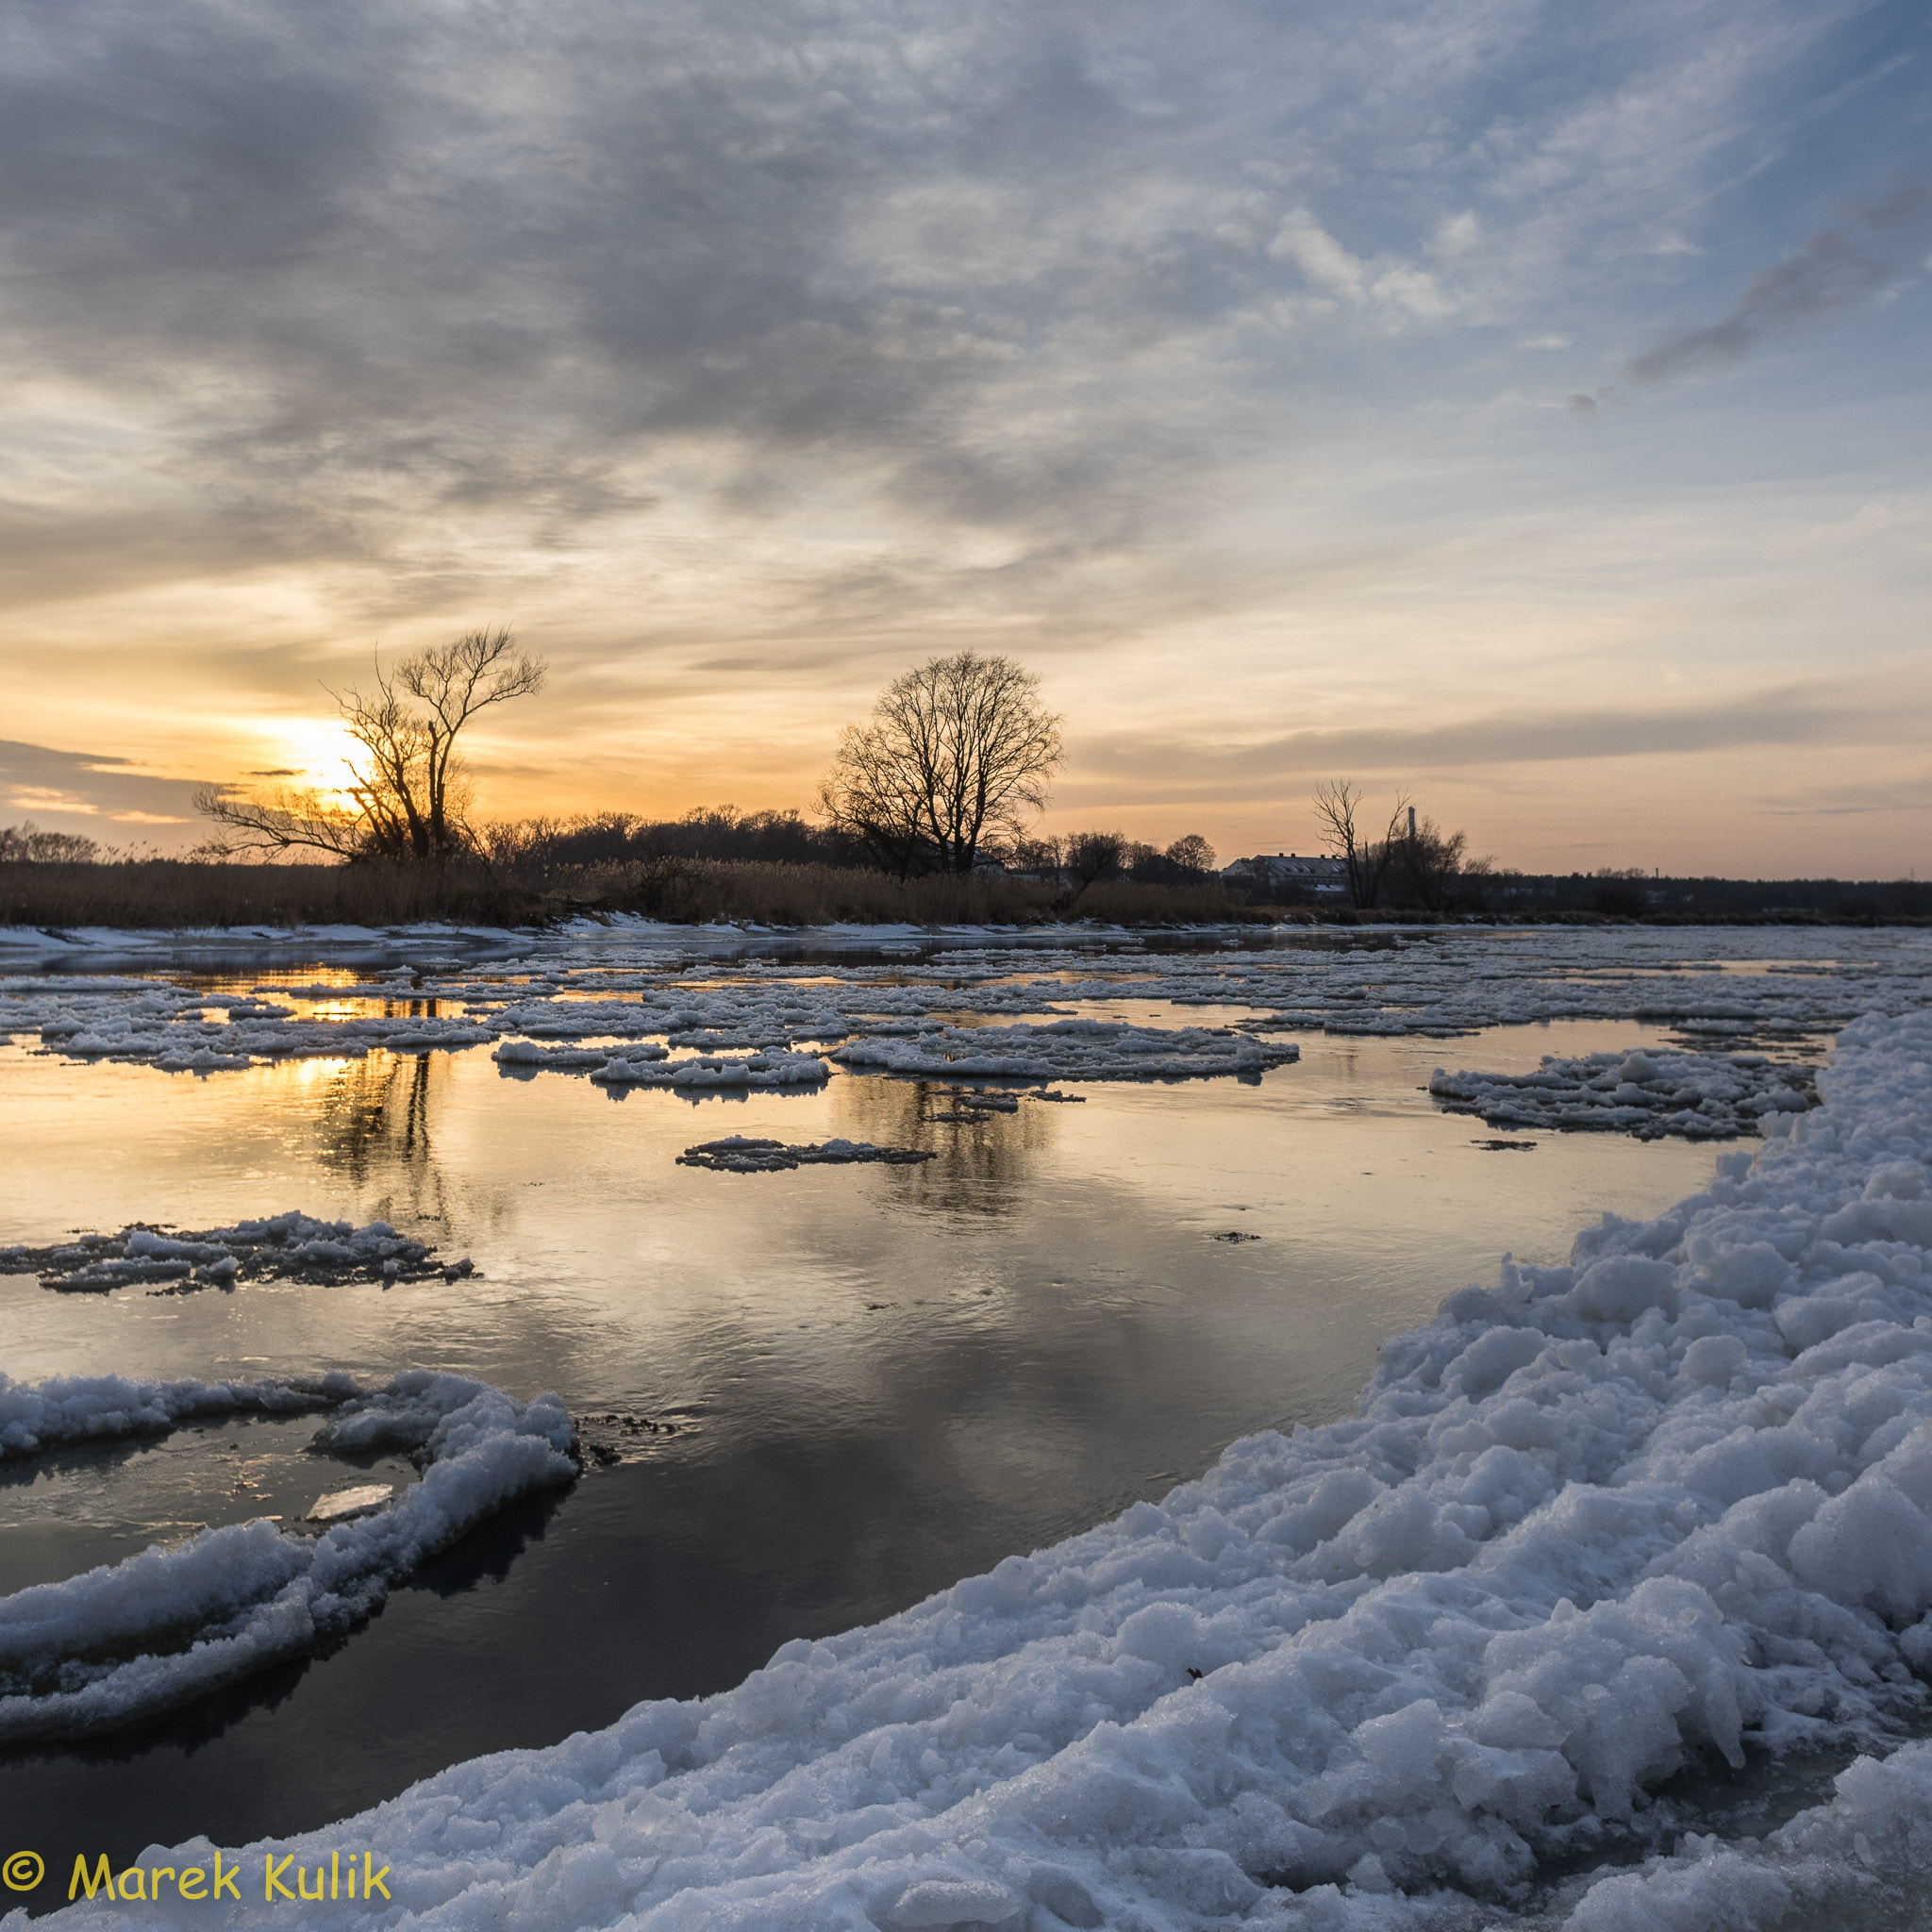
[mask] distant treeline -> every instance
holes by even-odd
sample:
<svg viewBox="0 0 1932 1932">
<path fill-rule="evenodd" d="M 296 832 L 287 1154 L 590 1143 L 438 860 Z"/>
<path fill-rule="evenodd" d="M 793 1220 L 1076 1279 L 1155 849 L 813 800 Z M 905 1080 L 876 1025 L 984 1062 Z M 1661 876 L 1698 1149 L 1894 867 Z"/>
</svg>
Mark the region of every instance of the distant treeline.
<svg viewBox="0 0 1932 1932">
<path fill-rule="evenodd" d="M 1588 914 L 1610 919 L 1693 923 L 1789 918 L 1851 923 L 1892 923 L 1932 920 L 1932 882 L 1820 879 L 1740 880 L 1717 877 L 1667 877 L 1630 873 L 1540 874 L 1495 873 L 1479 882 L 1481 909 L 1539 917 Z"/>
<path fill-rule="evenodd" d="M 1743 880 L 1711 876 L 1671 877 L 1627 873 L 1538 874 L 1473 867 L 1452 875 L 1442 907 L 1424 907 L 1398 874 L 1387 884 L 1374 908 L 1352 908 L 1343 894 L 1290 879 L 1229 881 L 1230 890 L 1253 906 L 1306 912 L 1320 920 L 1346 923 L 1435 915 L 1468 918 L 1595 919 L 1661 923 L 1789 920 L 1884 924 L 1932 921 L 1932 883 L 1912 880 L 1854 881 L 1832 879 Z"/>
<path fill-rule="evenodd" d="M 876 863 L 859 841 L 843 833 L 810 824 L 797 810 L 765 810 L 744 814 L 729 805 L 692 810 L 676 819 L 657 819 L 613 811 L 560 819 L 544 817 L 483 824 L 475 834 L 478 849 L 493 867 L 540 887 L 587 868 L 671 859 L 872 869 Z"/>
<path fill-rule="evenodd" d="M 1030 842 L 969 874 L 890 874 L 856 841 L 787 810 L 742 813 L 723 806 L 667 820 L 618 813 L 482 826 L 474 852 L 438 863 L 242 863 L 112 854 L 77 836 L 0 826 L 0 923 L 58 928 L 90 925 L 166 927 L 342 923 L 386 925 L 425 919 L 522 926 L 578 913 L 631 913 L 684 924 L 724 919 L 781 925 L 862 923 L 1037 924 L 1074 918 L 1146 924 L 1294 920 L 1343 924 L 1493 918 L 1547 921 L 1932 923 L 1932 883 L 1916 881 L 1740 880 L 1616 873 L 1532 874 L 1471 867 L 1454 874 L 1440 909 L 1420 904 L 1392 871 L 1380 906 L 1359 908 L 1304 885 L 1224 881 L 1204 841 L 1190 836 L 1160 851 L 1108 832 Z"/>
<path fill-rule="evenodd" d="M 726 805 L 694 809 L 672 821 L 616 812 L 482 824 L 474 834 L 477 848 L 491 865 L 526 883 L 545 888 L 588 868 L 676 860 L 795 865 L 870 871 L 882 869 L 875 849 L 837 826 L 813 824 L 793 809 L 743 813 Z M 1201 888 L 1218 882 L 1213 848 L 1198 834 L 1186 835 L 1162 848 L 1107 830 L 985 843 L 978 871 L 1085 889 L 1105 881 Z M 940 869 L 917 863 L 904 870 L 910 875 Z"/>
</svg>

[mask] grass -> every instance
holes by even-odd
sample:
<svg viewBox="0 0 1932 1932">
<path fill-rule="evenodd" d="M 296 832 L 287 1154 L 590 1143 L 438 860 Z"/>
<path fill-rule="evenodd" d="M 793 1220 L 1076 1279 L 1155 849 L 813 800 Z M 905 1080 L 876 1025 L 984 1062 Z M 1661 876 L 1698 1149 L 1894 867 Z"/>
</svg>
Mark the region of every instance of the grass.
<svg viewBox="0 0 1932 1932">
<path fill-rule="evenodd" d="M 340 924 L 380 927 L 422 921 L 526 926 L 576 913 L 630 912 L 682 924 L 722 920 L 784 926 L 835 923 L 1040 925 L 1066 916 L 1133 925 L 1273 920 L 1276 914 L 1247 907 L 1217 885 L 1180 887 L 1111 882 L 1092 886 L 1068 908 L 1065 889 L 993 874 L 901 879 L 875 871 L 751 861 L 660 859 L 609 863 L 526 879 L 479 865 L 268 865 L 152 860 L 85 864 L 0 863 L 0 924 L 62 929 L 91 925 L 153 929 Z"/>
<path fill-rule="evenodd" d="M 526 889 L 475 868 L 207 863 L 157 859 L 110 863 L 0 865 L 0 924 L 60 929 L 94 925 L 154 929 L 242 925 L 292 926 L 334 923 L 384 926 L 429 919 L 478 924 L 523 924 L 547 916 L 542 902 Z"/>
</svg>

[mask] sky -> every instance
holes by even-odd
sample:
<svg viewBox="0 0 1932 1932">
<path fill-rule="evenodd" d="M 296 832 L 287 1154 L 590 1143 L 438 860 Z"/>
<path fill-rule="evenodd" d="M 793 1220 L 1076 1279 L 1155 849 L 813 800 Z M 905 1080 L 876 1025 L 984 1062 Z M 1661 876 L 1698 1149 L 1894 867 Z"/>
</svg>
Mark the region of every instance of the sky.
<svg viewBox="0 0 1932 1932">
<path fill-rule="evenodd" d="M 194 785 L 341 776 L 333 699 L 377 661 L 502 623 L 551 667 L 544 692 L 479 720 L 469 750 L 484 815 L 807 807 L 844 725 L 908 665 L 965 647 L 1012 654 L 1038 674 L 1069 749 L 1043 828 L 1206 835 L 1224 856 L 1313 848 L 1312 785 L 1349 776 L 1376 803 L 1402 792 L 1505 866 L 1889 878 L 1932 867 L 1932 18 L 1920 0 L 1219 0 L 924 4 L 924 0 L 16 0 L 0 20 L 0 566 L 6 690 L 0 817 L 166 851 L 195 843 Z"/>
</svg>

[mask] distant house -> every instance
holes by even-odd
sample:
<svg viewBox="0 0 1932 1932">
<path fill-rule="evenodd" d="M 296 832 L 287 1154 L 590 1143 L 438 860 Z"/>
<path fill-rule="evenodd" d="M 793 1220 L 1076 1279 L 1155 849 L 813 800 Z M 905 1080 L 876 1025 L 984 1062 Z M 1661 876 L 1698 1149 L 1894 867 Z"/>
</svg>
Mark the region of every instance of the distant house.
<svg viewBox="0 0 1932 1932">
<path fill-rule="evenodd" d="M 1314 899 L 1345 897 L 1349 890 L 1345 862 L 1337 857 L 1275 854 L 1236 859 L 1222 870 L 1221 877 L 1228 884 L 1258 895 Z"/>
</svg>

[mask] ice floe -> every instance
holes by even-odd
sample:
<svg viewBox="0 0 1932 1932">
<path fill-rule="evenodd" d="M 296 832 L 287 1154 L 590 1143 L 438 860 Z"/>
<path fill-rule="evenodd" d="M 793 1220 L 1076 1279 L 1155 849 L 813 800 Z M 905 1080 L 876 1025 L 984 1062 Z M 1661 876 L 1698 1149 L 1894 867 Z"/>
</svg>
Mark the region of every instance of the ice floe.
<svg viewBox="0 0 1932 1932">
<path fill-rule="evenodd" d="M 1722 1154 L 1711 1186 L 1649 1223 L 1603 1217 L 1561 1268 L 1504 1264 L 1495 1288 L 1460 1291 L 1429 1324 L 1390 1341 L 1352 1419 L 1239 1441 L 1204 1477 L 864 1629 L 789 1642 L 737 1689 L 697 1700 L 641 1703 L 608 1730 L 456 1766 L 345 1825 L 254 1848 L 311 1861 L 351 1840 L 390 1866 L 390 1924 L 431 1927 L 841 1928 L 1254 1925 L 1326 1932 L 1569 1924 L 1576 1932 L 1811 1924 L 1897 1924 L 1932 1879 L 1932 1776 L 1921 1734 L 1932 1717 L 1932 1014 L 1864 1018 L 1841 1035 L 1815 1111 L 1772 1120 L 1762 1151 Z M 1832 1798 L 1763 1840 L 1706 1839 L 1695 1799 L 1657 1790 L 1684 1766 L 1858 1750 Z M 247 1901 L 225 1911 L 150 1904 L 151 1924 L 253 1924 Z M 315 1926 L 363 1924 L 362 1905 L 308 1906 Z M 121 1924 L 120 1906 L 75 1907 L 75 1924 Z"/>
<path fill-rule="evenodd" d="M 788 1144 L 774 1139 L 734 1136 L 689 1146 L 678 1158 L 678 1164 L 721 1172 L 761 1173 L 792 1170 L 804 1165 L 888 1164 L 915 1164 L 936 1158 L 931 1150 L 875 1145 L 872 1142 L 835 1139 L 823 1143 Z"/>
<path fill-rule="evenodd" d="M 36 1383 L 19 1383 L 0 1374 L 0 1459 L 15 1459 L 82 1443 L 162 1435 L 191 1420 L 248 1414 L 287 1415 L 340 1405 L 363 1392 L 355 1379 L 338 1372 L 310 1380 L 266 1378 L 255 1382 L 132 1379 L 117 1375 L 58 1376 Z"/>
<path fill-rule="evenodd" d="M 347 1221 L 324 1221 L 292 1211 L 206 1231 L 177 1232 L 136 1224 L 115 1234 L 89 1233 L 46 1247 L 0 1247 L 0 1274 L 37 1273 L 43 1287 L 58 1291 L 105 1292 L 126 1287 L 160 1284 L 169 1291 L 233 1287 L 239 1281 L 287 1279 L 331 1283 L 354 1280 L 405 1282 L 439 1276 L 451 1281 L 474 1273 L 470 1260 L 438 1261 L 434 1247 L 403 1235 L 381 1220 L 359 1227 Z"/>
<path fill-rule="evenodd" d="M 616 1055 L 589 1075 L 592 1081 L 615 1087 L 658 1087 L 689 1091 L 809 1087 L 822 1084 L 829 1077 L 825 1061 L 812 1055 L 773 1052 L 741 1056 L 693 1056 L 679 1059 Z"/>
<path fill-rule="evenodd" d="M 545 1046 L 534 1041 L 516 1039 L 500 1043 L 491 1056 L 503 1072 L 517 1077 L 546 1070 L 587 1073 L 591 1081 L 613 1087 L 647 1087 L 691 1090 L 768 1089 L 818 1086 L 829 1078 L 829 1069 L 820 1057 L 779 1050 L 738 1056 L 692 1055 L 674 1059 L 666 1048 L 652 1041 L 597 1047 Z"/>
<path fill-rule="evenodd" d="M 1816 1068 L 1805 1064 L 1775 1062 L 1763 1054 L 1709 1055 L 1662 1050 L 1641 1050 L 1570 1058 L 1544 1056 L 1539 1073 L 1518 1075 L 1435 1069 L 1429 1091 L 1448 1111 L 1474 1113 L 1494 1125 L 1626 1131 L 1643 1140 L 1673 1136 L 1693 1139 L 1722 1139 L 1758 1134 L 1766 1119 L 1800 1112 L 1816 1104 Z"/>
<path fill-rule="evenodd" d="M 1920 932 L 1771 928 L 1463 929 L 1354 936 L 1341 943 L 1310 943 L 1304 933 L 1166 953 L 1121 932 L 993 945 L 958 945 L 928 936 L 924 957 L 808 962 L 708 957 L 692 933 L 621 922 L 616 927 L 560 931 L 523 953 L 483 964 L 436 957 L 346 985 L 268 983 L 223 996 L 141 975 L 12 974 L 0 981 L 0 1034 L 35 1041 L 39 1050 L 90 1062 L 132 1062 L 209 1077 L 279 1059 L 492 1046 L 504 1071 L 593 1071 L 620 1060 L 634 1068 L 653 1044 L 708 1055 L 841 1049 L 850 1066 L 892 1072 L 893 1041 L 923 1042 L 926 1060 L 953 1059 L 962 1049 L 942 1036 L 966 1019 L 1003 1020 L 1032 1030 L 1134 1005 L 1217 1008 L 1255 1039 L 1303 1032 L 1451 1037 L 1495 1025 L 1564 1019 L 1633 1020 L 1670 1027 L 1700 1047 L 1744 1047 L 1829 1033 L 1861 1013 L 1911 1011 L 1932 998 L 1932 937 Z M 1220 1069 L 1181 1041 L 1168 1048 L 1191 1075 Z M 856 929 L 838 938 L 890 954 L 889 934 Z M 1030 1041 L 1036 1063 L 1066 1058 L 1065 1041 Z M 1136 1030 L 1181 1034 L 1150 1019 Z M 1067 1077 L 1123 1077 L 1079 1069 Z"/>
<path fill-rule="evenodd" d="M 1221 1074 L 1253 1077 L 1300 1058 L 1293 1042 L 1264 1041 L 1228 1028 L 1141 1028 L 1120 1022 L 1077 1018 L 1035 1024 L 967 1027 L 935 1025 L 908 1038 L 857 1040 L 832 1051 L 831 1058 L 847 1067 L 917 1076 L 1086 1080 L 1172 1079 Z"/>
<path fill-rule="evenodd" d="M 315 1536 L 286 1532 L 268 1517 L 215 1528 L 58 1583 L 36 1585 L 0 1598 L 0 1742 L 92 1732 L 144 1719 L 341 1637 L 380 1606 L 390 1586 L 428 1556 L 516 1498 L 575 1478 L 575 1425 L 554 1394 L 525 1404 L 490 1385 L 455 1375 L 409 1370 L 377 1391 L 362 1391 L 345 1377 L 289 1386 L 283 1402 L 269 1384 L 129 1383 L 109 1377 L 0 1387 L 0 1437 L 13 1453 L 131 1433 L 152 1433 L 192 1417 L 294 1409 L 326 1400 L 336 1410 L 315 1438 L 319 1449 L 349 1454 L 387 1451 L 410 1455 L 424 1474 L 391 1501 L 366 1498 Z"/>
</svg>

